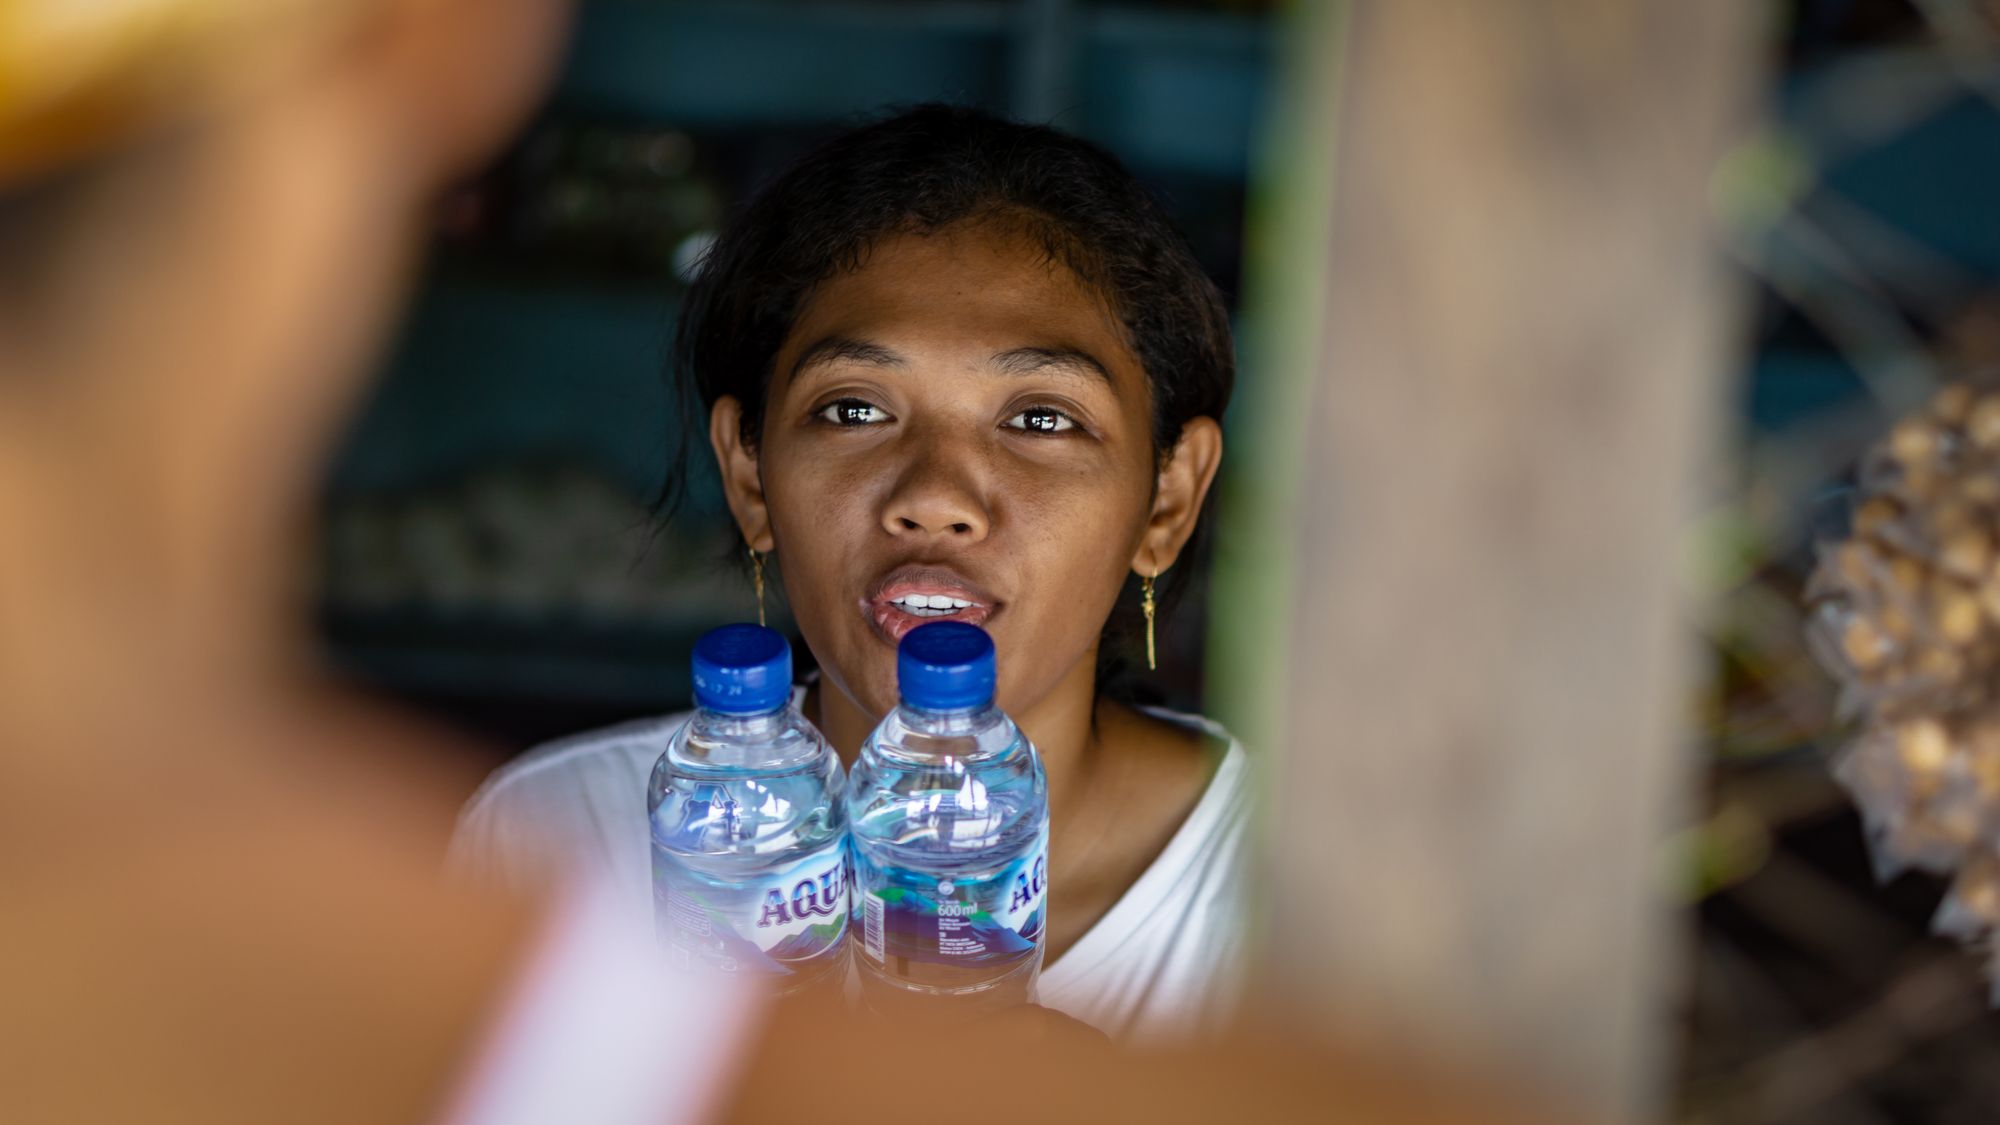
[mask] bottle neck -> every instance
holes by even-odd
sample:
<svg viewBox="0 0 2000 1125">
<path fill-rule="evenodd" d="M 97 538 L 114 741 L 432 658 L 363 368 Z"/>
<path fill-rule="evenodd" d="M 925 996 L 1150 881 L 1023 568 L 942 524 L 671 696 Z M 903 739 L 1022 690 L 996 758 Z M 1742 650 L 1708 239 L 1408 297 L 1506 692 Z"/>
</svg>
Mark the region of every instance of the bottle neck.
<svg viewBox="0 0 2000 1125">
<path fill-rule="evenodd" d="M 782 706 L 768 711 L 752 714 L 730 714 L 703 708 L 697 710 L 696 720 L 704 730 L 726 735 L 751 737 L 776 734 L 785 726 L 789 707 Z"/>
<path fill-rule="evenodd" d="M 994 725 L 1000 714 L 990 701 L 975 707 L 946 709 L 936 709 L 920 707 L 905 700 L 899 704 L 898 714 L 903 726 L 914 733 L 939 737 L 949 737 L 974 735 Z"/>
<path fill-rule="evenodd" d="M 699 707 L 688 729 L 688 737 L 680 740 L 679 756 L 691 761 L 718 766 L 741 766 L 763 761 L 773 746 L 786 740 L 790 725 L 789 706 L 750 715 L 727 714 Z"/>
</svg>

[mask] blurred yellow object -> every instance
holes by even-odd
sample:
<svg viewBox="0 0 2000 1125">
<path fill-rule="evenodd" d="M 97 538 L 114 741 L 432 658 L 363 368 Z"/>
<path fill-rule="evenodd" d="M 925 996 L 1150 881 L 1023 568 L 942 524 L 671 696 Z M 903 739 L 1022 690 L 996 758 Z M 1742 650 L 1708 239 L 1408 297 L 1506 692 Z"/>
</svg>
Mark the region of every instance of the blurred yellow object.
<svg viewBox="0 0 2000 1125">
<path fill-rule="evenodd" d="M 0 0 L 0 188 L 56 169 L 153 127 L 256 88 L 355 24 L 357 16 L 380 0 Z"/>
</svg>

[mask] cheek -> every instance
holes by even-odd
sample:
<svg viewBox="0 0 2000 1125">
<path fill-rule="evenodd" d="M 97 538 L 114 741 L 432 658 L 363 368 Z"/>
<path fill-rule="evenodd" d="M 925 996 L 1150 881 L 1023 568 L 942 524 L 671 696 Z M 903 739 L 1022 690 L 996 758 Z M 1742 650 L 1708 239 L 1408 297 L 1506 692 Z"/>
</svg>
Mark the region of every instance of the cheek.
<svg viewBox="0 0 2000 1125">
<path fill-rule="evenodd" d="M 879 484 L 865 462 L 828 456 L 810 448 L 772 449 L 763 465 L 765 497 L 778 554 L 779 571 L 793 619 L 823 665 L 853 658 L 857 649 L 865 652 L 872 639 L 858 633 L 863 620 L 855 604 L 866 576 L 857 561 L 868 559 L 872 540 L 881 535 L 872 499 Z"/>
<path fill-rule="evenodd" d="M 1023 598 L 996 623 L 996 640 L 1005 652 L 1033 654 L 1033 659 L 1002 660 L 1002 692 L 1011 707 L 1025 708 L 1038 701 L 1094 648 L 1126 578 L 1132 553 L 1145 524 L 1147 495 L 1125 485 L 1071 475 L 1061 479 L 1036 479 L 1035 486 L 1014 491 L 1009 514 L 1008 551 L 1026 582 Z"/>
<path fill-rule="evenodd" d="M 1128 554 L 1146 522 L 1149 494 L 1144 482 L 1136 482 L 1118 466 L 1096 463 L 1084 465 L 1021 466 L 997 482 L 999 502 L 1004 506 L 1005 529 L 1018 548 L 1034 553 L 1037 569 L 1053 577 L 1060 571 L 1102 572 L 1106 560 Z"/>
<path fill-rule="evenodd" d="M 868 512 L 871 483 L 867 475 L 837 464 L 829 465 L 826 460 L 774 452 L 764 463 L 763 481 L 766 504 L 789 588 L 796 589 L 795 612 L 818 608 L 799 603 L 807 593 L 823 594 L 840 580 L 839 561 L 849 557 L 856 541 L 865 538 L 873 525 Z"/>
</svg>

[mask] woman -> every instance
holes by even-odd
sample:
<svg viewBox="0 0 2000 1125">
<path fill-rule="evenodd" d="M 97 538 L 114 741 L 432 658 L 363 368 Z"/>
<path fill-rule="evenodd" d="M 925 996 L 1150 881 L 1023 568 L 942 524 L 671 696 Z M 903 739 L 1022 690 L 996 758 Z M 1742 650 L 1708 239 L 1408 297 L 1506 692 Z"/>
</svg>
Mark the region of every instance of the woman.
<svg viewBox="0 0 2000 1125">
<path fill-rule="evenodd" d="M 1050 780 L 1052 892 L 1041 1002 L 1122 1037 L 1181 1035 L 1227 1010 L 1239 956 L 1247 769 L 1244 751 L 1211 722 L 1123 704 L 1104 689 L 1113 611 L 1126 587 L 1175 586 L 1179 563 L 1202 526 L 1234 372 L 1228 323 L 1219 296 L 1159 207 L 1110 155 L 1076 138 L 962 109 L 924 107 L 849 133 L 811 154 L 763 192 L 717 241 L 692 288 L 679 330 L 677 374 L 703 406 L 729 507 L 757 566 L 776 563 L 793 616 L 823 675 L 804 691 L 803 708 L 849 763 L 869 730 L 896 703 L 895 642 L 922 621 L 949 617 L 985 626 L 1000 651 L 999 701 L 1040 748 Z M 574 862 L 610 870 L 638 912 L 650 912 L 644 778 L 681 715 L 573 738 L 534 752 L 499 772 L 467 806 L 454 849 L 465 864 L 509 880 Z"/>
</svg>

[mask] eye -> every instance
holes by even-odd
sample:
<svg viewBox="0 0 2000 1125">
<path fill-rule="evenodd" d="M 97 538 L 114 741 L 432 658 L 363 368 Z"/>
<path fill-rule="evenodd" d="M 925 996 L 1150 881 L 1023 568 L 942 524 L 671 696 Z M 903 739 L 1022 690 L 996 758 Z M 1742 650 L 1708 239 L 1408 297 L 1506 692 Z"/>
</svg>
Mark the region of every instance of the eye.
<svg viewBox="0 0 2000 1125">
<path fill-rule="evenodd" d="M 815 417 L 838 426 L 849 427 L 873 425 L 889 421 L 890 417 L 887 412 L 865 400 L 846 398 L 831 403 L 815 412 Z"/>
<path fill-rule="evenodd" d="M 1055 408 L 1038 406 L 1029 408 L 1011 417 L 1007 423 L 1008 427 L 1036 434 L 1056 434 L 1075 429 L 1077 425 L 1074 420 Z"/>
</svg>

